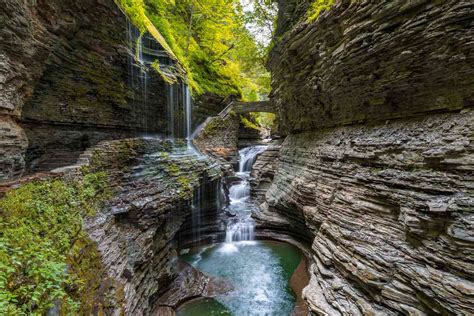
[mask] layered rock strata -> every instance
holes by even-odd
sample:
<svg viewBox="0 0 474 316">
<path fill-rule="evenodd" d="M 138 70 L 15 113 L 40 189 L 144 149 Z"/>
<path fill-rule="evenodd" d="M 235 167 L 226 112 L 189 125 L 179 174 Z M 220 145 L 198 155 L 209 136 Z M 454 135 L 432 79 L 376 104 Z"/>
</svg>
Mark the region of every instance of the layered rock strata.
<svg viewBox="0 0 474 316">
<path fill-rule="evenodd" d="M 191 221 L 193 210 L 193 191 L 205 185 L 213 188 L 219 180 L 221 172 L 217 165 L 204 158 L 193 155 L 184 155 L 170 150 L 169 143 L 155 140 L 130 139 L 126 140 L 102 142 L 90 152 L 91 169 L 107 170 L 114 196 L 105 209 L 94 217 L 86 220 L 85 228 L 93 241 L 97 244 L 108 279 L 115 280 L 110 291 L 117 300 L 116 306 L 110 307 L 107 313 L 114 313 L 120 311 L 128 315 L 146 314 L 152 312 L 156 300 L 164 294 L 178 276 L 178 233 L 186 221 Z M 208 280 L 204 278 L 199 283 L 205 287 Z M 205 201 L 211 205 L 214 201 Z"/>
<path fill-rule="evenodd" d="M 323 315 L 420 315 L 447 314 L 468 315 L 474 313 L 472 297 L 474 290 L 473 188 L 474 152 L 472 143 L 474 127 L 473 102 L 474 74 L 472 48 L 474 7 L 470 1 L 376 1 L 348 1 L 342 0 L 312 23 L 308 23 L 301 8 L 292 1 L 282 6 L 286 30 L 273 52 L 269 65 L 274 74 L 272 98 L 279 110 L 280 126 L 289 134 L 282 146 L 272 186 L 268 190 L 258 218 L 260 227 L 290 232 L 293 236 L 308 237 L 312 246 L 311 282 L 303 292 L 312 312 Z"/>
<path fill-rule="evenodd" d="M 285 24 L 288 29 L 271 54 L 269 66 L 273 76 L 272 89 L 272 100 L 278 111 L 282 132 L 292 132 L 337 125 L 418 115 L 425 113 L 459 109 L 473 105 L 474 95 L 472 40 L 474 36 L 474 4 L 470 1 L 432 1 L 426 0 L 409 2 L 403 1 L 361 1 L 339 0 L 330 11 L 323 11 L 315 23 L 304 22 L 307 18 L 301 8 L 306 1 L 280 1 L 281 25 Z M 301 21 L 289 28 L 295 21 Z"/>
<path fill-rule="evenodd" d="M 211 117 L 206 120 L 202 129 L 194 140 L 194 144 L 198 147 L 200 151 L 223 161 L 235 161 L 238 149 L 240 119 L 238 115 L 230 114 L 223 118 L 219 116 Z"/>
<path fill-rule="evenodd" d="M 115 139 L 143 133 L 169 133 L 167 118 L 168 104 L 168 86 L 159 74 L 149 66 L 156 57 L 142 53 L 160 49 L 160 45 L 147 33 L 141 35 L 112 0 L 58 1 L 37 1 L 27 2 L 15 0 L 6 0 L 0 9 L 4 24 L 0 30 L 0 88 L 2 92 L 0 103 L 0 181 L 15 178 L 21 175 L 25 168 L 31 172 L 50 168 L 44 161 L 57 166 L 65 166 L 77 159 L 76 152 L 80 152 L 104 139 Z M 177 84 L 176 100 L 183 100 L 182 84 Z M 170 58 L 167 63 L 174 63 Z"/>
<path fill-rule="evenodd" d="M 282 140 L 275 140 L 269 144 L 267 149 L 258 156 L 253 165 L 250 178 L 251 194 L 252 200 L 258 204 L 262 203 L 265 199 L 266 192 L 270 187 L 273 181 L 276 170 L 278 165 L 281 146 Z"/>
<path fill-rule="evenodd" d="M 472 299 L 474 262 L 472 256 L 474 245 L 472 233 L 474 227 L 473 212 L 474 200 L 472 194 L 473 148 L 471 140 L 474 131 L 473 114 L 470 110 L 462 114 L 447 114 L 370 126 L 360 125 L 328 129 L 288 136 L 282 148 L 279 167 L 272 186 L 266 196 L 270 209 L 269 215 L 302 219 L 314 237 L 312 245 L 314 264 L 311 284 L 305 289 L 305 296 L 313 311 L 318 313 L 362 315 L 370 313 L 401 314 L 471 314 L 474 310 Z M 289 220 L 288 227 L 299 227 Z"/>
</svg>

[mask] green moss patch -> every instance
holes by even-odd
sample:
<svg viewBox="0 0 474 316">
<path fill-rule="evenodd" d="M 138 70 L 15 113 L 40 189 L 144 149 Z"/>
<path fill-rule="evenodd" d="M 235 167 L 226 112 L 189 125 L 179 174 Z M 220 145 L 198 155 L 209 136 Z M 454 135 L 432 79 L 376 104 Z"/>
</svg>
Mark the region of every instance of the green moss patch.
<svg viewBox="0 0 474 316">
<path fill-rule="evenodd" d="M 78 313 L 82 306 L 95 303 L 90 299 L 82 301 L 97 290 L 97 270 L 101 268 L 97 258 L 97 252 L 84 251 L 84 245 L 92 244 L 83 230 L 83 219 L 94 214 L 110 194 L 106 191 L 107 177 L 104 172 L 83 175 L 77 179 L 53 179 L 30 183 L 7 193 L 0 201 L 0 315 L 37 315 L 44 314 L 56 303 L 60 304 L 62 310 L 66 313 Z M 78 271 L 90 271 L 88 276 Z"/>
</svg>

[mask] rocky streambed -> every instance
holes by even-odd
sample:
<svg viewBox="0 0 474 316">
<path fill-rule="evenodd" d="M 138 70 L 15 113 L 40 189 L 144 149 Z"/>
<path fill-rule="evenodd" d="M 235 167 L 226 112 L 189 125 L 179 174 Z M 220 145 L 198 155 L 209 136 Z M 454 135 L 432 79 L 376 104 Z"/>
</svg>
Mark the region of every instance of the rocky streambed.
<svg viewBox="0 0 474 316">
<path fill-rule="evenodd" d="M 229 204 L 222 210 L 226 229 L 224 242 L 203 245 L 182 250 L 182 258 L 198 270 L 210 276 L 218 277 L 229 285 L 223 289 L 188 302 L 178 308 L 178 315 L 234 315 L 275 314 L 288 315 L 292 314 L 305 315 L 307 311 L 304 304 L 301 304 L 301 290 L 307 284 L 305 258 L 299 248 L 289 243 L 266 240 L 256 240 L 255 220 L 251 217 L 257 208 L 250 195 L 250 175 L 254 163 L 259 155 L 266 151 L 269 147 L 260 145 L 244 148 L 239 151 L 240 155 L 237 174 L 231 177 L 232 181 L 229 190 Z M 280 234 L 279 239 L 285 238 Z"/>
</svg>

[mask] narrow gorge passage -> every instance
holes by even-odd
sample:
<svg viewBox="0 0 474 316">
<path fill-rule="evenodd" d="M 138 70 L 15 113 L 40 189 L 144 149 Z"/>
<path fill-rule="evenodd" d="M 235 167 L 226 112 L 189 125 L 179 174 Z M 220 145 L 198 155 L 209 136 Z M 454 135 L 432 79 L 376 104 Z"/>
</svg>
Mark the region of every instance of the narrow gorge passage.
<svg viewBox="0 0 474 316">
<path fill-rule="evenodd" d="M 227 219 L 227 226 L 225 234 L 225 242 L 209 245 L 200 246 L 184 250 L 182 258 L 207 275 L 220 277 L 230 288 L 212 298 L 202 298 L 186 303 L 177 311 L 177 315 L 186 316 L 229 315 L 250 315 L 254 314 L 269 315 L 291 315 L 295 307 L 295 295 L 290 287 L 290 280 L 297 267 L 302 259 L 302 252 L 294 246 L 283 242 L 255 240 L 255 223 L 252 217 L 252 211 L 256 208 L 250 196 L 250 174 L 257 156 L 266 150 L 267 146 L 260 145 L 244 148 L 239 151 L 238 171 L 236 173 L 237 179 L 232 179 L 229 194 L 230 204 L 224 209 Z"/>
<path fill-rule="evenodd" d="M 0 6 L 0 315 L 187 316 L 227 315 L 236 316 L 389 316 L 474 315 L 474 0 L 2 0 Z"/>
</svg>

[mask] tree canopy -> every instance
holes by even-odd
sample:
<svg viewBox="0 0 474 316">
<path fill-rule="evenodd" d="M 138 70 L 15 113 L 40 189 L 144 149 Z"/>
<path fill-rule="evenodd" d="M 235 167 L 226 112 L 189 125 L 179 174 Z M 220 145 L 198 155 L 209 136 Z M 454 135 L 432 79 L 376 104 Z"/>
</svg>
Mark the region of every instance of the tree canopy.
<svg viewBox="0 0 474 316">
<path fill-rule="evenodd" d="M 143 32 L 147 28 L 143 21 L 148 20 L 158 29 L 175 55 L 187 71 L 188 80 L 195 94 L 210 92 L 223 96 L 237 95 L 246 100 L 258 100 L 260 96 L 269 93 L 270 77 L 264 66 L 265 48 L 246 27 L 252 17 L 244 10 L 241 1 L 230 0 L 119 0 L 120 4 L 124 9 L 137 27 Z"/>
</svg>

